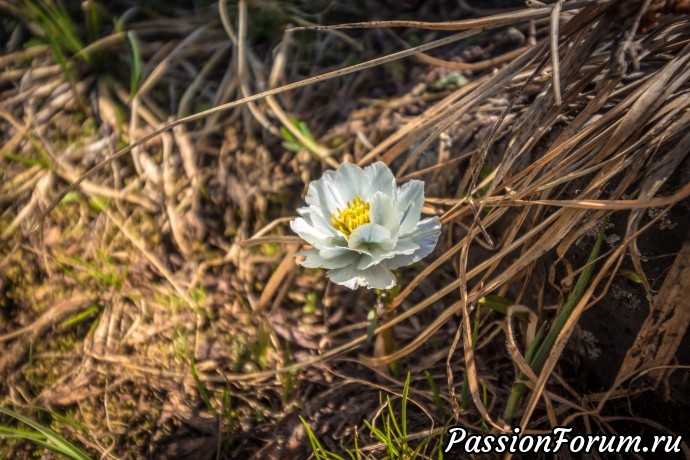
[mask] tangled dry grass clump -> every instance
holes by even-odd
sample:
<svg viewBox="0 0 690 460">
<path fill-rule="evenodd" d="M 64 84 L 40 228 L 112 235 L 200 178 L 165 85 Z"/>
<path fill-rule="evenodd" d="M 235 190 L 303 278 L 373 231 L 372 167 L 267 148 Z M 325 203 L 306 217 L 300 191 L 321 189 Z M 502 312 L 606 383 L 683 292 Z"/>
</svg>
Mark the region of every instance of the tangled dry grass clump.
<svg viewBox="0 0 690 460">
<path fill-rule="evenodd" d="M 15 32 L 7 35 L 10 52 L 0 58 L 0 121 L 2 140 L 0 199 L 0 404 L 31 417 L 99 457 L 324 458 L 347 449 L 369 458 L 439 456 L 446 426 L 456 424 L 476 430 L 540 432 L 565 424 L 587 433 L 690 433 L 687 428 L 687 396 L 690 200 L 690 24 L 683 2 L 576 0 L 503 12 L 477 10 L 461 2 L 471 19 L 438 22 L 384 21 L 325 26 L 332 17 L 357 17 L 347 5 L 307 15 L 308 4 L 264 1 L 228 7 L 225 2 L 187 14 L 173 9 L 165 16 L 135 9 L 122 12 L 111 35 L 99 35 L 96 20 L 89 43 L 79 43 L 79 33 L 25 6 L 53 3 L 3 1 L 0 8 L 16 17 Z M 426 181 L 425 213 L 442 216 L 443 232 L 435 253 L 399 274 L 401 289 L 379 306 L 379 323 L 366 316 L 377 307 L 374 293 L 331 286 L 321 271 L 297 267 L 294 256 L 302 244 L 287 228 L 310 180 L 345 160 L 365 165 L 380 159 L 390 165 L 400 183 L 415 177 Z M 0 447 L 1 456 L 30 456 L 36 448 L 27 435 Z M 42 35 L 46 44 L 22 48 L 23 33 Z M 375 338 L 392 333 L 398 346 L 383 351 Z M 382 436 L 397 416 L 405 436 Z M 49 41 L 51 25 L 71 41 Z M 17 426 L 6 416 L 0 428 Z"/>
</svg>

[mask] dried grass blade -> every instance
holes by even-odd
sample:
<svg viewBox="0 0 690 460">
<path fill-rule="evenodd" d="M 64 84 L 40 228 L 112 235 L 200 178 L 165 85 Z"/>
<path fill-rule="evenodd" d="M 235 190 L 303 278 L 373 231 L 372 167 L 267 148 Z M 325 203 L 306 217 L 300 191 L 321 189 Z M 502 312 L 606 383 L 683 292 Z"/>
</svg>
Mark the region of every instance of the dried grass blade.
<svg viewBox="0 0 690 460">
<path fill-rule="evenodd" d="M 637 370 L 642 370 L 652 367 L 668 365 L 678 349 L 687 329 L 690 324 L 690 308 L 686 308 L 690 296 L 690 240 L 687 240 L 675 260 L 651 308 L 648 316 L 632 346 L 630 347 L 620 368 L 613 387 L 617 387 L 624 377 Z M 663 370 L 651 373 L 656 386 L 659 384 L 664 374 Z M 656 346 L 649 346 L 650 342 Z"/>
</svg>

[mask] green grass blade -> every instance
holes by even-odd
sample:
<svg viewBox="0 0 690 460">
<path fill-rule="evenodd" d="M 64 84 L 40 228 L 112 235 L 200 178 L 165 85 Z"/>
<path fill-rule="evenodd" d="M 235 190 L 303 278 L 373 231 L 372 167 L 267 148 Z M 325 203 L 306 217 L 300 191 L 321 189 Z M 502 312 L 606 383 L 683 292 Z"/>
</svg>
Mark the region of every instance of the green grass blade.
<svg viewBox="0 0 690 460">
<path fill-rule="evenodd" d="M 514 302 L 504 297 L 496 295 L 488 295 L 483 297 L 478 300 L 478 305 L 484 307 L 491 309 L 501 314 L 506 315 L 507 311 L 510 306 L 514 305 Z"/>
<path fill-rule="evenodd" d="M 323 450 L 322 446 L 306 421 L 302 416 L 298 416 L 300 420 L 304 427 L 309 439 L 313 452 L 317 459 L 319 459 Z"/>
<path fill-rule="evenodd" d="M 27 438 L 43 447 L 64 455 L 72 459 L 79 460 L 89 460 L 90 457 L 50 428 L 48 428 L 18 413 L 6 408 L 0 407 L 0 412 L 16 419 L 34 429 L 45 437 L 47 441 L 42 441 L 39 439 Z"/>
<path fill-rule="evenodd" d="M 312 449 L 317 460 L 345 460 L 344 458 L 336 454 L 325 449 L 318 439 L 315 434 L 311 429 L 309 425 L 306 421 L 302 416 L 298 416 L 301 422 L 304 427 L 309 439 Z"/>
<path fill-rule="evenodd" d="M 130 100 L 136 95 L 140 85 L 142 72 L 142 61 L 140 44 L 136 34 L 134 31 L 129 31 L 127 35 L 132 51 L 132 65 L 131 70 L 130 93 Z"/>
<path fill-rule="evenodd" d="M 402 443 L 404 455 L 408 453 L 409 447 L 407 441 L 408 438 L 407 433 L 407 406 L 409 394 L 409 390 L 411 377 L 411 374 L 408 372 L 405 383 L 403 388 L 402 401 L 401 415 L 402 435 Z"/>
<path fill-rule="evenodd" d="M 389 452 L 389 456 L 392 458 L 399 458 L 398 451 L 392 446 L 392 442 L 389 435 L 387 437 L 386 433 L 375 427 L 369 422 L 367 420 L 363 420 L 363 422 L 366 426 L 378 440 L 386 446 Z"/>
<path fill-rule="evenodd" d="M 546 330 L 546 323 L 542 323 L 542 324 L 537 331 L 534 338 L 528 347 L 525 354 L 525 359 L 527 363 L 531 363 L 535 354 L 539 348 L 539 344 L 540 344 L 544 334 Z"/>
<path fill-rule="evenodd" d="M 393 458 L 397 458 L 402 456 L 398 453 L 398 451 L 393 444 L 391 429 L 391 425 L 390 414 L 386 417 L 385 426 L 386 430 L 387 448 L 389 453 L 389 457 Z"/>
<path fill-rule="evenodd" d="M 11 438 L 18 438 L 34 440 L 44 440 L 47 438 L 45 436 L 39 433 L 20 429 L 2 425 L 0 425 L 0 437 Z"/>
<path fill-rule="evenodd" d="M 407 403 L 409 394 L 409 390 L 411 374 L 408 372 L 404 386 L 403 390 L 402 401 L 402 408 L 401 412 L 402 423 L 403 435 L 407 440 L 407 428 L 406 424 L 407 418 Z"/>
<path fill-rule="evenodd" d="M 445 406 L 443 403 L 441 396 L 440 391 L 431 374 L 428 370 L 425 370 L 425 376 L 428 383 L 431 389 L 433 396 L 434 403 L 442 418 L 446 418 L 446 413 Z"/>
<path fill-rule="evenodd" d="M 601 249 L 607 220 L 603 220 L 597 236 L 597 239 L 587 261 L 586 266 L 581 273 L 575 286 L 569 296 L 564 307 L 557 315 L 544 340 L 539 346 L 533 357 L 528 363 L 533 371 L 538 375 L 550 353 L 553 346 L 559 334 L 572 312 L 584 293 L 594 269 L 594 262 L 598 256 Z M 520 382 L 527 377 L 522 373 L 520 373 L 513 387 L 506 410 L 505 417 L 507 419 L 512 417 L 515 413 L 523 393 L 526 389 L 526 385 Z"/>
<path fill-rule="evenodd" d="M 85 310 L 74 315 L 60 323 L 61 328 L 65 329 L 80 323 L 89 319 L 99 312 L 100 308 L 97 306 L 93 306 Z"/>
<path fill-rule="evenodd" d="M 7 153 L 3 156 L 5 160 L 15 162 L 23 165 L 31 167 L 37 165 L 46 169 L 50 166 L 40 159 L 27 158 L 27 157 L 14 153 Z"/>
<path fill-rule="evenodd" d="M 194 359 L 190 359 L 190 370 L 195 382 L 198 391 L 200 396 L 204 402 L 209 412 L 210 413 L 215 416 L 219 416 L 212 404 L 209 396 L 199 376 L 196 368 Z"/>
</svg>

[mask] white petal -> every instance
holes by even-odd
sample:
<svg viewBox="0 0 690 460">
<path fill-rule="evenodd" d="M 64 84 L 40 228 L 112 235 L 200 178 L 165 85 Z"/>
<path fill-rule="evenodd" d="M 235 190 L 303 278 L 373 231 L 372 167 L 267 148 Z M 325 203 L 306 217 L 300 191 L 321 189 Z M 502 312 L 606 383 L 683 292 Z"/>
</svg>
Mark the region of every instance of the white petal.
<svg viewBox="0 0 690 460">
<path fill-rule="evenodd" d="M 370 191 L 371 186 L 370 180 L 360 166 L 350 163 L 343 163 L 335 170 L 325 171 L 320 179 L 310 182 L 305 200 L 309 204 L 319 209 L 323 217 L 326 221 L 330 221 L 330 217 L 339 209 L 343 209 L 347 207 L 347 203 L 356 197 L 361 197 L 366 201 L 371 194 Z"/>
<path fill-rule="evenodd" d="M 368 252 L 362 254 L 357 264 L 357 268 L 360 270 L 366 269 L 374 265 L 380 264 L 383 260 L 392 258 L 397 255 L 393 252 L 383 250 L 373 245 Z"/>
<path fill-rule="evenodd" d="M 323 217 L 328 219 L 338 208 L 342 209 L 346 207 L 349 198 L 345 198 L 353 192 L 349 188 L 344 190 L 345 185 L 338 187 L 335 180 L 335 171 L 326 171 L 320 179 L 310 182 L 305 199 L 306 203 L 320 209 Z"/>
<path fill-rule="evenodd" d="M 330 218 L 339 209 L 347 208 L 347 203 L 356 197 L 360 197 L 367 202 L 379 190 L 395 202 L 397 191 L 393 174 L 385 163 L 377 162 L 363 169 L 353 163 L 343 163 L 335 170 L 325 171 L 320 179 L 310 182 L 305 199 L 308 204 L 318 209 L 323 219 L 329 224 Z"/>
<path fill-rule="evenodd" d="M 333 243 L 330 243 L 329 234 L 325 234 L 311 225 L 303 218 L 297 218 L 289 222 L 291 229 L 307 242 L 317 248 L 322 248 L 333 247 Z"/>
<path fill-rule="evenodd" d="M 408 255 L 412 254 L 417 251 L 421 247 L 409 236 L 398 240 L 395 247 L 392 252 L 397 255 Z"/>
<path fill-rule="evenodd" d="M 389 250 L 384 250 L 377 246 L 370 246 L 367 253 L 363 251 L 363 253 L 357 264 L 358 269 L 362 270 L 378 264 L 387 259 L 392 259 L 399 255 L 410 255 L 416 252 L 421 247 L 410 238 L 406 237 L 397 241 L 395 247 Z"/>
<path fill-rule="evenodd" d="M 300 216 L 320 234 L 332 236 L 340 236 L 340 233 L 335 230 L 330 223 L 330 220 L 326 221 L 322 215 L 320 209 L 314 206 L 310 206 L 299 208 L 297 211 Z"/>
<path fill-rule="evenodd" d="M 360 272 L 363 275 L 360 275 L 364 280 L 368 288 L 389 289 L 396 285 L 396 279 L 392 272 L 382 264 L 376 265 Z"/>
<path fill-rule="evenodd" d="M 304 261 L 300 262 L 300 265 L 309 268 L 318 268 L 335 269 L 354 264 L 359 256 L 360 255 L 352 251 L 351 251 L 332 258 L 325 258 L 320 255 L 318 250 L 314 249 L 301 251 L 296 255 L 307 257 Z"/>
<path fill-rule="evenodd" d="M 353 266 L 349 266 L 331 270 L 327 272 L 328 277 L 335 283 L 343 285 L 353 289 L 359 286 L 365 286 L 369 288 L 388 289 L 392 288 L 396 283 L 396 279 L 390 270 L 382 265 L 376 265 L 364 270 L 358 270 Z"/>
<path fill-rule="evenodd" d="M 351 254 L 357 256 L 359 256 L 360 253 L 351 249 L 346 246 L 344 247 L 339 247 L 337 246 L 332 248 L 328 248 L 320 251 L 320 256 L 326 259 L 332 259 L 347 254 Z"/>
<path fill-rule="evenodd" d="M 397 236 L 400 219 L 400 215 L 397 210 L 393 200 L 381 192 L 376 192 L 372 197 L 370 201 L 370 223 L 380 225 L 389 230 L 393 236 Z"/>
<path fill-rule="evenodd" d="M 326 273 L 330 280 L 337 284 L 343 285 L 351 289 L 356 289 L 359 285 L 359 278 L 358 274 L 359 272 L 354 265 L 350 265 L 345 267 L 330 270 Z"/>
<path fill-rule="evenodd" d="M 368 196 L 362 196 L 366 201 L 377 191 L 383 192 L 388 197 L 395 201 L 397 192 L 395 177 L 389 167 L 383 162 L 379 161 L 364 168 L 364 173 L 366 176 L 365 183 L 370 185 Z"/>
<path fill-rule="evenodd" d="M 370 246 L 375 245 L 383 249 L 391 249 L 395 246 L 390 230 L 380 225 L 371 223 L 367 223 L 356 228 L 350 235 L 348 242 L 348 246 L 349 248 L 364 252 L 369 252 Z"/>
<path fill-rule="evenodd" d="M 422 259 L 432 252 L 436 245 L 440 234 L 441 228 L 440 222 L 437 216 L 420 221 L 414 231 L 404 238 L 399 238 L 398 245 L 409 244 L 408 238 L 414 244 L 420 246 L 413 254 L 396 255 L 393 259 L 388 259 L 383 262 L 389 269 L 394 269 L 412 264 Z"/>
<path fill-rule="evenodd" d="M 301 265 L 308 268 L 322 268 L 324 265 L 324 261 L 319 254 L 319 251 L 315 249 L 311 249 L 307 250 L 304 250 L 297 253 L 296 256 L 301 256 L 305 257 L 305 260 L 298 262 Z"/>
<path fill-rule="evenodd" d="M 415 226 L 419 221 L 421 216 L 421 211 L 424 200 L 424 182 L 417 180 L 411 180 L 398 189 L 397 203 L 398 211 L 404 213 L 400 225 L 400 236 L 405 235 L 413 230 Z"/>
<path fill-rule="evenodd" d="M 335 185 L 339 190 L 342 190 L 342 195 L 346 203 L 347 202 L 358 196 L 366 200 L 365 193 L 368 192 L 369 184 L 364 171 L 358 166 L 354 164 L 345 162 L 341 164 L 335 172 L 333 177 Z"/>
</svg>

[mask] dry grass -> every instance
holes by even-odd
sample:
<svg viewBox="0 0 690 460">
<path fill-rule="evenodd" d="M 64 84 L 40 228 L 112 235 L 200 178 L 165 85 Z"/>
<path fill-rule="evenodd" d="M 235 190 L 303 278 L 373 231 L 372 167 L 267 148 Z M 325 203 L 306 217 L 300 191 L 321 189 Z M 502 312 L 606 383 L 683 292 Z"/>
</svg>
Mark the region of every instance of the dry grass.
<svg viewBox="0 0 690 460">
<path fill-rule="evenodd" d="M 362 455 L 380 459 L 386 449 L 361 423 L 384 420 L 379 392 L 402 396 L 404 374 L 391 374 L 384 365 L 396 362 L 411 378 L 408 440 L 427 443 L 419 455 L 430 456 L 447 424 L 540 432 L 563 424 L 600 435 L 645 425 L 656 431 L 689 433 L 672 414 L 642 410 L 648 395 L 682 404 L 683 338 L 690 321 L 679 292 L 686 292 L 690 130 L 690 24 L 685 14 L 651 15 L 650 2 L 570 1 L 450 23 L 380 22 L 312 28 L 306 2 L 288 6 L 273 2 L 203 9 L 185 17 L 124 13 L 126 31 L 97 38 L 60 67 L 48 45 L 18 50 L 0 57 L 0 114 L 3 138 L 0 195 L 0 327 L 2 403 L 28 414 L 35 405 L 54 413 L 32 413 L 95 455 L 118 458 L 161 456 L 301 458 L 309 451 L 300 414 L 330 450 L 360 446 Z M 427 181 L 425 212 L 442 216 L 443 237 L 432 257 L 400 272 L 401 286 L 376 334 L 393 329 L 399 347 L 391 354 L 374 353 L 365 317 L 376 301 L 374 293 L 331 286 L 321 271 L 298 268 L 293 258 L 301 243 L 286 226 L 310 181 L 346 159 L 364 165 L 381 158 L 402 181 L 414 177 Z M 632 333 L 626 321 L 606 326 L 629 341 L 622 356 L 593 357 L 587 346 L 587 325 L 626 314 L 613 294 L 622 290 L 645 305 Z M 287 22 L 307 27 L 268 37 L 280 41 L 273 55 L 265 44 L 252 47 L 264 9 L 278 5 Z M 569 301 L 573 308 L 539 369 L 523 356 Z M 613 225 L 582 295 L 572 296 L 601 225 Z M 328 61 L 354 59 L 381 42 L 395 49 L 420 37 L 427 43 L 348 67 Z M 465 63 L 449 56 L 472 38 L 481 57 Z M 124 85 L 138 51 L 144 64 L 139 85 Z M 526 376 L 524 395 L 508 408 L 518 369 Z M 20 442 L 7 446 L 5 456 L 29 455 L 30 445 Z M 507 312 L 485 306 L 492 295 L 507 302 Z M 0 7 L 22 18 L 21 4 L 9 1 Z M 395 85 L 396 69 L 417 71 Z M 589 368 L 616 368 L 612 380 Z M 301 147 L 295 153 L 280 145 L 288 138 Z M 310 131 L 301 130 L 290 117 L 305 121 Z M 101 69 L 78 57 L 101 60 Z M 424 65 L 401 60 L 412 55 Z"/>
</svg>

